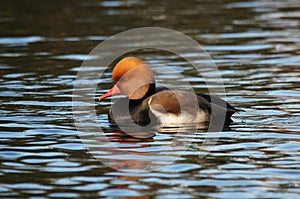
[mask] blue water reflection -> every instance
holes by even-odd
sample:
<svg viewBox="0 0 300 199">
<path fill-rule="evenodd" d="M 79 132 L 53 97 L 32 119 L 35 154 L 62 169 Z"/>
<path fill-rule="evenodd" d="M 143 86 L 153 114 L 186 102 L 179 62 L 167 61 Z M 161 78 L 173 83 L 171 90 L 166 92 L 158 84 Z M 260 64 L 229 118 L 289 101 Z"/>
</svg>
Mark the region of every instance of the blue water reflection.
<svg viewBox="0 0 300 199">
<path fill-rule="evenodd" d="M 234 0 L 209 2 L 191 0 L 184 3 L 176 0 L 171 3 L 164 1 L 141 1 L 131 0 L 103 1 L 99 0 L 47 2 L 8 1 L 3 0 L 0 9 L 0 95 L 1 99 L 0 120 L 0 198 L 130 198 L 299 198 L 300 194 L 300 152 L 300 90 L 299 86 L 300 78 L 299 64 L 300 38 L 299 26 L 300 22 L 299 2 L 295 0 L 283 1 L 270 1 L 253 0 L 242 2 Z M 72 95 L 74 83 L 82 61 L 95 59 L 87 54 L 102 41 L 117 33 L 133 28 L 145 26 L 156 26 L 174 29 L 187 34 L 199 42 L 209 53 L 217 65 L 224 81 L 227 94 L 226 100 L 245 111 L 235 115 L 229 128 L 220 133 L 214 147 L 210 149 L 202 147 L 204 139 L 215 138 L 215 134 L 208 135 L 204 132 L 179 132 L 173 129 L 165 129 L 150 139 L 134 139 L 124 135 L 108 122 L 106 114 L 112 102 L 108 101 L 92 104 L 81 104 L 82 107 L 95 105 L 99 124 L 115 147 L 107 145 L 97 146 L 100 154 L 113 164 L 122 159 L 123 165 L 115 165 L 122 168 L 126 167 L 130 172 L 113 169 L 94 157 L 81 140 L 74 125 Z M 186 61 L 172 53 L 145 49 L 134 53 L 158 70 L 164 66 L 170 66 L 184 76 L 197 92 L 206 92 L 208 87 L 204 81 Z M 97 92 L 89 94 L 96 98 L 111 87 L 111 68 L 105 71 Z M 144 167 L 151 160 L 162 168 L 158 171 L 151 172 Z M 85 72 L 92 73 L 107 66 L 90 66 L 84 68 Z M 161 80 L 176 78 L 163 71 L 160 76 Z M 131 151 L 130 155 L 115 153 L 115 149 Z M 182 153 L 171 165 L 165 162 Z M 188 150 L 183 150 L 183 143 L 190 143 Z M 197 59 L 193 53 L 186 55 Z M 206 74 L 211 72 L 203 69 Z"/>
</svg>

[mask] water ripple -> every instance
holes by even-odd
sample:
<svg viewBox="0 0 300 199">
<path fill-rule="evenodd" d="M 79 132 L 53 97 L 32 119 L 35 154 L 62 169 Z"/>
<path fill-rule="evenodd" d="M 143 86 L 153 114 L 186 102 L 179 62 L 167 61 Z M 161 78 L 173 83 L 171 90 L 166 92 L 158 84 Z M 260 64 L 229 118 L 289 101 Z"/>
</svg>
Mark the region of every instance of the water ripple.
<svg viewBox="0 0 300 199">
<path fill-rule="evenodd" d="M 213 2 L 194 0 L 185 3 L 175 0 L 171 4 L 165 1 L 139 1 L 135 0 L 121 1 L 75 1 L 69 2 L 62 0 L 57 10 L 57 2 L 13 3 L 9 1 L 1 1 L 0 32 L 0 95 L 1 99 L 0 120 L 0 198 L 7 198 L 274 198 L 300 198 L 300 165 L 299 88 L 300 76 L 299 65 L 300 61 L 299 4 L 298 0 L 280 1 L 261 1 L 253 0 L 241 2 L 231 0 Z M 84 68 L 80 67 L 82 61 L 97 58 L 88 55 L 89 51 L 106 39 L 117 33 L 137 27 L 152 26 L 168 27 L 186 33 L 200 43 L 208 51 L 222 76 L 228 101 L 237 108 L 245 110 L 234 115 L 232 124 L 222 132 L 208 134 L 204 132 L 179 132 L 173 129 L 166 129 L 150 139 L 144 140 L 129 138 L 108 122 L 107 112 L 113 102 L 109 100 L 100 103 L 94 100 L 112 86 L 111 74 L 112 66 L 91 65 Z M 142 58 L 153 69 L 159 84 L 178 81 L 177 87 L 182 85 L 182 80 L 163 66 L 170 67 L 185 77 L 185 81 L 189 82 L 196 92 L 205 92 L 210 88 L 220 88 L 206 84 L 216 81 L 215 74 L 204 64 L 208 62 L 191 52 L 183 54 L 202 65 L 201 74 L 211 77 L 206 80 L 183 58 L 172 53 L 153 49 L 141 49 L 127 54 Z M 99 145 L 104 137 L 96 133 L 95 140 L 89 140 L 97 153 L 90 150 L 75 127 L 72 108 L 73 104 L 83 108 L 84 119 L 91 119 L 88 107 L 96 108 L 98 123 L 86 122 L 89 127 L 102 128 L 112 145 L 108 144 Z M 72 102 L 74 82 L 79 71 L 94 74 L 105 69 L 101 79 L 86 79 L 79 82 L 84 85 L 99 84 L 96 94 L 92 89 L 86 89 L 92 99 L 92 103 Z M 153 164 L 160 169 L 150 173 L 148 165 Z M 204 146 L 205 141 L 215 140 L 213 146 Z M 104 56 L 111 52 L 104 52 L 98 56 Z M 139 46 L 130 42 L 127 46 Z M 118 42 L 114 47 L 120 47 Z M 114 168 L 108 167 L 113 164 Z"/>
</svg>

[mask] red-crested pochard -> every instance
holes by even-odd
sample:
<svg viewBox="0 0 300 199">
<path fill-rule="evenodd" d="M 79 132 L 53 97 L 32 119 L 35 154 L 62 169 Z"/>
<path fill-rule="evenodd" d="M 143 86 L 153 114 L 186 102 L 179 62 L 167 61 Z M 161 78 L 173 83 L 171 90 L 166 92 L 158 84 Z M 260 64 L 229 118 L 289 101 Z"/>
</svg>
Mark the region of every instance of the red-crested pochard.
<svg viewBox="0 0 300 199">
<path fill-rule="evenodd" d="M 232 115 L 238 111 L 228 103 L 217 97 L 204 94 L 193 94 L 195 93 L 179 90 L 173 90 L 157 88 L 155 86 L 155 80 L 152 72 L 146 64 L 140 59 L 133 57 L 126 57 L 117 63 L 112 72 L 112 78 L 114 82 L 114 86 L 105 94 L 100 97 L 99 101 L 111 96 L 119 94 L 123 94 L 127 97 L 118 101 L 112 106 L 109 112 L 109 119 L 115 122 L 117 117 L 120 122 L 123 118 L 125 121 L 129 119 L 141 126 L 145 126 L 150 123 L 162 124 L 165 126 L 181 126 L 181 125 L 206 123 L 210 121 L 213 116 L 217 118 L 223 113 L 223 122 L 220 124 L 226 124 L 230 123 Z"/>
</svg>

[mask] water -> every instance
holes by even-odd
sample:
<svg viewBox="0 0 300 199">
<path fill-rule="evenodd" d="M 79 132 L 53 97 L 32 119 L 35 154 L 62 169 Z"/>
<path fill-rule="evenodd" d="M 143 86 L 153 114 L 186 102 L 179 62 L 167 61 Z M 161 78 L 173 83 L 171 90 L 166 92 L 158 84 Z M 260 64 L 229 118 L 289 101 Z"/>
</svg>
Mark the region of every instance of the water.
<svg viewBox="0 0 300 199">
<path fill-rule="evenodd" d="M 300 114 L 300 50 L 299 15 L 300 5 L 297 0 L 283 1 L 193 1 L 172 1 L 172 3 L 164 1 L 62 1 L 58 2 L 22 1 L 4 1 L 0 5 L 0 88 L 1 92 L 0 131 L 1 144 L 0 151 L 0 198 L 7 198 L 82 198 L 86 197 L 95 198 L 201 198 L 299 198 L 300 192 L 300 141 L 299 128 Z M 105 132 L 115 146 L 105 148 L 107 163 L 124 168 L 138 170 L 134 172 L 126 172 L 111 168 L 95 158 L 87 149 L 80 138 L 74 124 L 72 109 L 73 84 L 81 64 L 91 50 L 105 39 L 122 31 L 143 26 L 154 26 L 170 28 L 185 33 L 203 45 L 218 66 L 226 88 L 227 101 L 244 111 L 233 116 L 234 121 L 230 128 L 216 134 L 208 135 L 204 132 L 160 132 L 153 139 L 143 140 L 121 137 L 115 128 L 109 125 L 105 114 L 108 110 L 111 102 L 96 103 L 99 125 Z M 136 53 L 148 63 L 171 66 L 184 75 L 197 92 L 206 92 L 206 87 L 202 78 L 185 62 L 173 54 L 151 50 Z M 95 97 L 106 91 L 112 84 L 110 78 L 111 67 L 105 73 Z M 219 138 L 210 152 L 202 145 L 206 137 Z M 163 167 L 158 171 L 146 171 L 147 157 Z M 114 154 L 116 147 L 132 152 L 130 157 L 120 153 Z M 178 157 L 172 165 L 163 165 L 169 160 L 161 157 Z M 192 143 L 187 150 L 179 143 Z M 167 79 L 169 75 L 163 74 L 160 78 Z M 162 156 L 155 160 L 157 153 Z M 91 73 L 97 69 L 90 67 Z"/>
</svg>

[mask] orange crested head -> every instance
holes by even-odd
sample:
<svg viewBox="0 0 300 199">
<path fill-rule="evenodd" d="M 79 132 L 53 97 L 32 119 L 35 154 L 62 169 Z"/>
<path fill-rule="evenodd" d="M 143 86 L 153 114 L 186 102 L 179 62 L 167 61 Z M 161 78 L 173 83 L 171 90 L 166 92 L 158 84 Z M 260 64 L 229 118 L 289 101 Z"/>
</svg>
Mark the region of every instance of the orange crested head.
<svg viewBox="0 0 300 199">
<path fill-rule="evenodd" d="M 133 57 L 126 57 L 117 63 L 113 70 L 112 74 L 112 78 L 114 82 L 114 86 L 105 94 L 99 98 L 100 101 L 108 97 L 119 94 L 122 94 L 128 97 L 129 99 L 134 100 L 142 99 L 148 93 L 149 89 L 155 90 L 155 80 L 152 72 L 148 66 L 141 60 L 137 58 Z"/>
<path fill-rule="evenodd" d="M 112 78 L 115 84 L 123 75 L 124 75 L 131 70 L 137 67 L 141 66 L 145 66 L 145 63 L 141 60 L 137 58 L 133 57 L 126 57 L 119 61 L 114 68 L 112 74 Z"/>
</svg>

